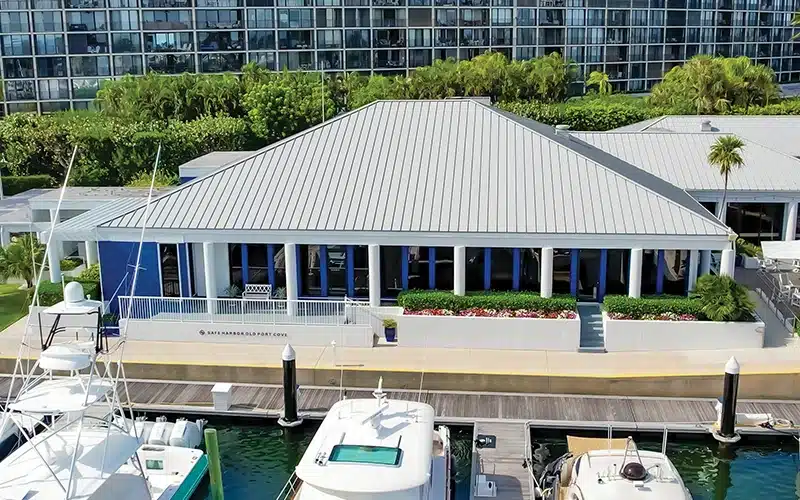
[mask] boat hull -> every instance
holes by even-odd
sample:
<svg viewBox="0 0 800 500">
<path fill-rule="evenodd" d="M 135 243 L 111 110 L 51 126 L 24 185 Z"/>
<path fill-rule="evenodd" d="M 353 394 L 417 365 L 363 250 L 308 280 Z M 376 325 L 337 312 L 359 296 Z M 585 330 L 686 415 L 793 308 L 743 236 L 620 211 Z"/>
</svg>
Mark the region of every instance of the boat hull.
<svg viewBox="0 0 800 500">
<path fill-rule="evenodd" d="M 189 500 L 197 489 L 205 477 L 208 471 L 208 460 L 207 455 L 204 454 L 196 463 L 179 488 L 170 497 L 163 497 L 158 500 Z"/>
</svg>

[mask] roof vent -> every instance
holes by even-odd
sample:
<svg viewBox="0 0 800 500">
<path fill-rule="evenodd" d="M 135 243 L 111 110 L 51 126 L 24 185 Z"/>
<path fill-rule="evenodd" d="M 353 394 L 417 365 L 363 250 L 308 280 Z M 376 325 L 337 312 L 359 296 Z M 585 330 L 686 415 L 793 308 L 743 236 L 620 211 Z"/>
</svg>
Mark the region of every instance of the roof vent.
<svg viewBox="0 0 800 500">
<path fill-rule="evenodd" d="M 701 123 L 701 131 L 704 132 L 711 132 L 712 130 L 711 121 L 709 120 L 703 120 Z"/>
<path fill-rule="evenodd" d="M 563 124 L 559 124 L 555 126 L 555 133 L 558 135 L 565 136 L 569 136 L 569 125 Z"/>
</svg>

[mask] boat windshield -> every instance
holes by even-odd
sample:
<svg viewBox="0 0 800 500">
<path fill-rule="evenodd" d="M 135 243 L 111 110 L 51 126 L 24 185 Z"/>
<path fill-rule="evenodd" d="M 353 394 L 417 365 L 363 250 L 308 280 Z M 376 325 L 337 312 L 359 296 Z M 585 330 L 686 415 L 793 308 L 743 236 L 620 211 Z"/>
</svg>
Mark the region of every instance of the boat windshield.
<svg viewBox="0 0 800 500">
<path fill-rule="evenodd" d="M 347 445 L 340 444 L 334 446 L 330 454 L 328 461 L 378 465 L 397 466 L 400 464 L 401 454 L 400 448 L 385 447 L 379 446 Z"/>
</svg>

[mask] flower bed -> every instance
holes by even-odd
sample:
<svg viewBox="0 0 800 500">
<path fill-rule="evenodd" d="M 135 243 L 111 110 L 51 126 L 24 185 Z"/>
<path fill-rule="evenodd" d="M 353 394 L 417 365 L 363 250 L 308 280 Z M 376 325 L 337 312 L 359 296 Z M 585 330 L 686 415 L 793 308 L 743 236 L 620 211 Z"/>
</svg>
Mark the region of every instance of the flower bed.
<svg viewBox="0 0 800 500">
<path fill-rule="evenodd" d="M 638 320 L 661 321 L 699 321 L 702 317 L 701 310 L 703 305 L 696 299 L 679 296 L 662 295 L 649 297 L 633 298 L 626 296 L 606 296 L 603 303 L 603 307 L 609 318 L 613 320 Z"/>
<path fill-rule="evenodd" d="M 577 303 L 575 298 L 570 296 L 558 296 L 550 298 L 543 298 L 539 294 L 526 292 L 471 292 L 464 296 L 455 295 L 450 291 L 424 290 L 413 290 L 401 293 L 398 297 L 398 306 L 403 307 L 407 314 L 415 314 L 420 311 L 449 311 L 454 315 L 461 315 L 465 311 L 498 311 L 502 312 L 511 311 L 526 311 L 517 317 L 525 317 L 525 313 L 557 313 L 575 311 Z M 488 316 L 513 317 L 509 314 L 466 314 L 474 316 Z M 531 316 L 530 317 L 550 317 L 550 316 Z"/>
<path fill-rule="evenodd" d="M 568 310 L 554 311 L 539 311 L 523 309 L 511 310 L 513 309 L 493 309 L 471 308 L 458 311 L 454 311 L 446 309 L 425 309 L 414 311 L 403 311 L 407 315 L 430 316 L 448 316 L 471 317 L 508 318 L 527 318 L 550 319 L 573 319 L 577 317 L 576 312 Z"/>
<path fill-rule="evenodd" d="M 698 321 L 698 316 L 691 314 L 681 314 L 669 312 L 654 314 L 643 314 L 638 317 L 634 317 L 629 314 L 613 312 L 608 314 L 608 318 L 614 320 L 636 320 L 659 321 Z"/>
</svg>

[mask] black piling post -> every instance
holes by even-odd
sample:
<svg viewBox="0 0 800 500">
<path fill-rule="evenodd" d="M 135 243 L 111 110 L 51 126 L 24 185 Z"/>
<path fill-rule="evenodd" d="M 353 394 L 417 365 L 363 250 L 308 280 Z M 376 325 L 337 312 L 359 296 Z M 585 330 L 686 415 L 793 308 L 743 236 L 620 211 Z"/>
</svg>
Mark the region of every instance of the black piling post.
<svg viewBox="0 0 800 500">
<path fill-rule="evenodd" d="M 740 366 L 735 357 L 731 357 L 725 366 L 724 387 L 720 407 L 719 430 L 713 435 L 717 440 L 723 443 L 733 443 L 738 441 L 741 437 L 735 432 L 736 414 L 736 409 L 738 393 L 738 386 L 740 370 Z"/>
<path fill-rule="evenodd" d="M 283 415 L 278 421 L 279 425 L 286 427 L 296 427 L 302 423 L 302 419 L 298 417 L 297 392 L 296 355 L 294 349 L 287 343 L 282 353 L 283 382 L 284 404 L 284 410 Z"/>
</svg>

